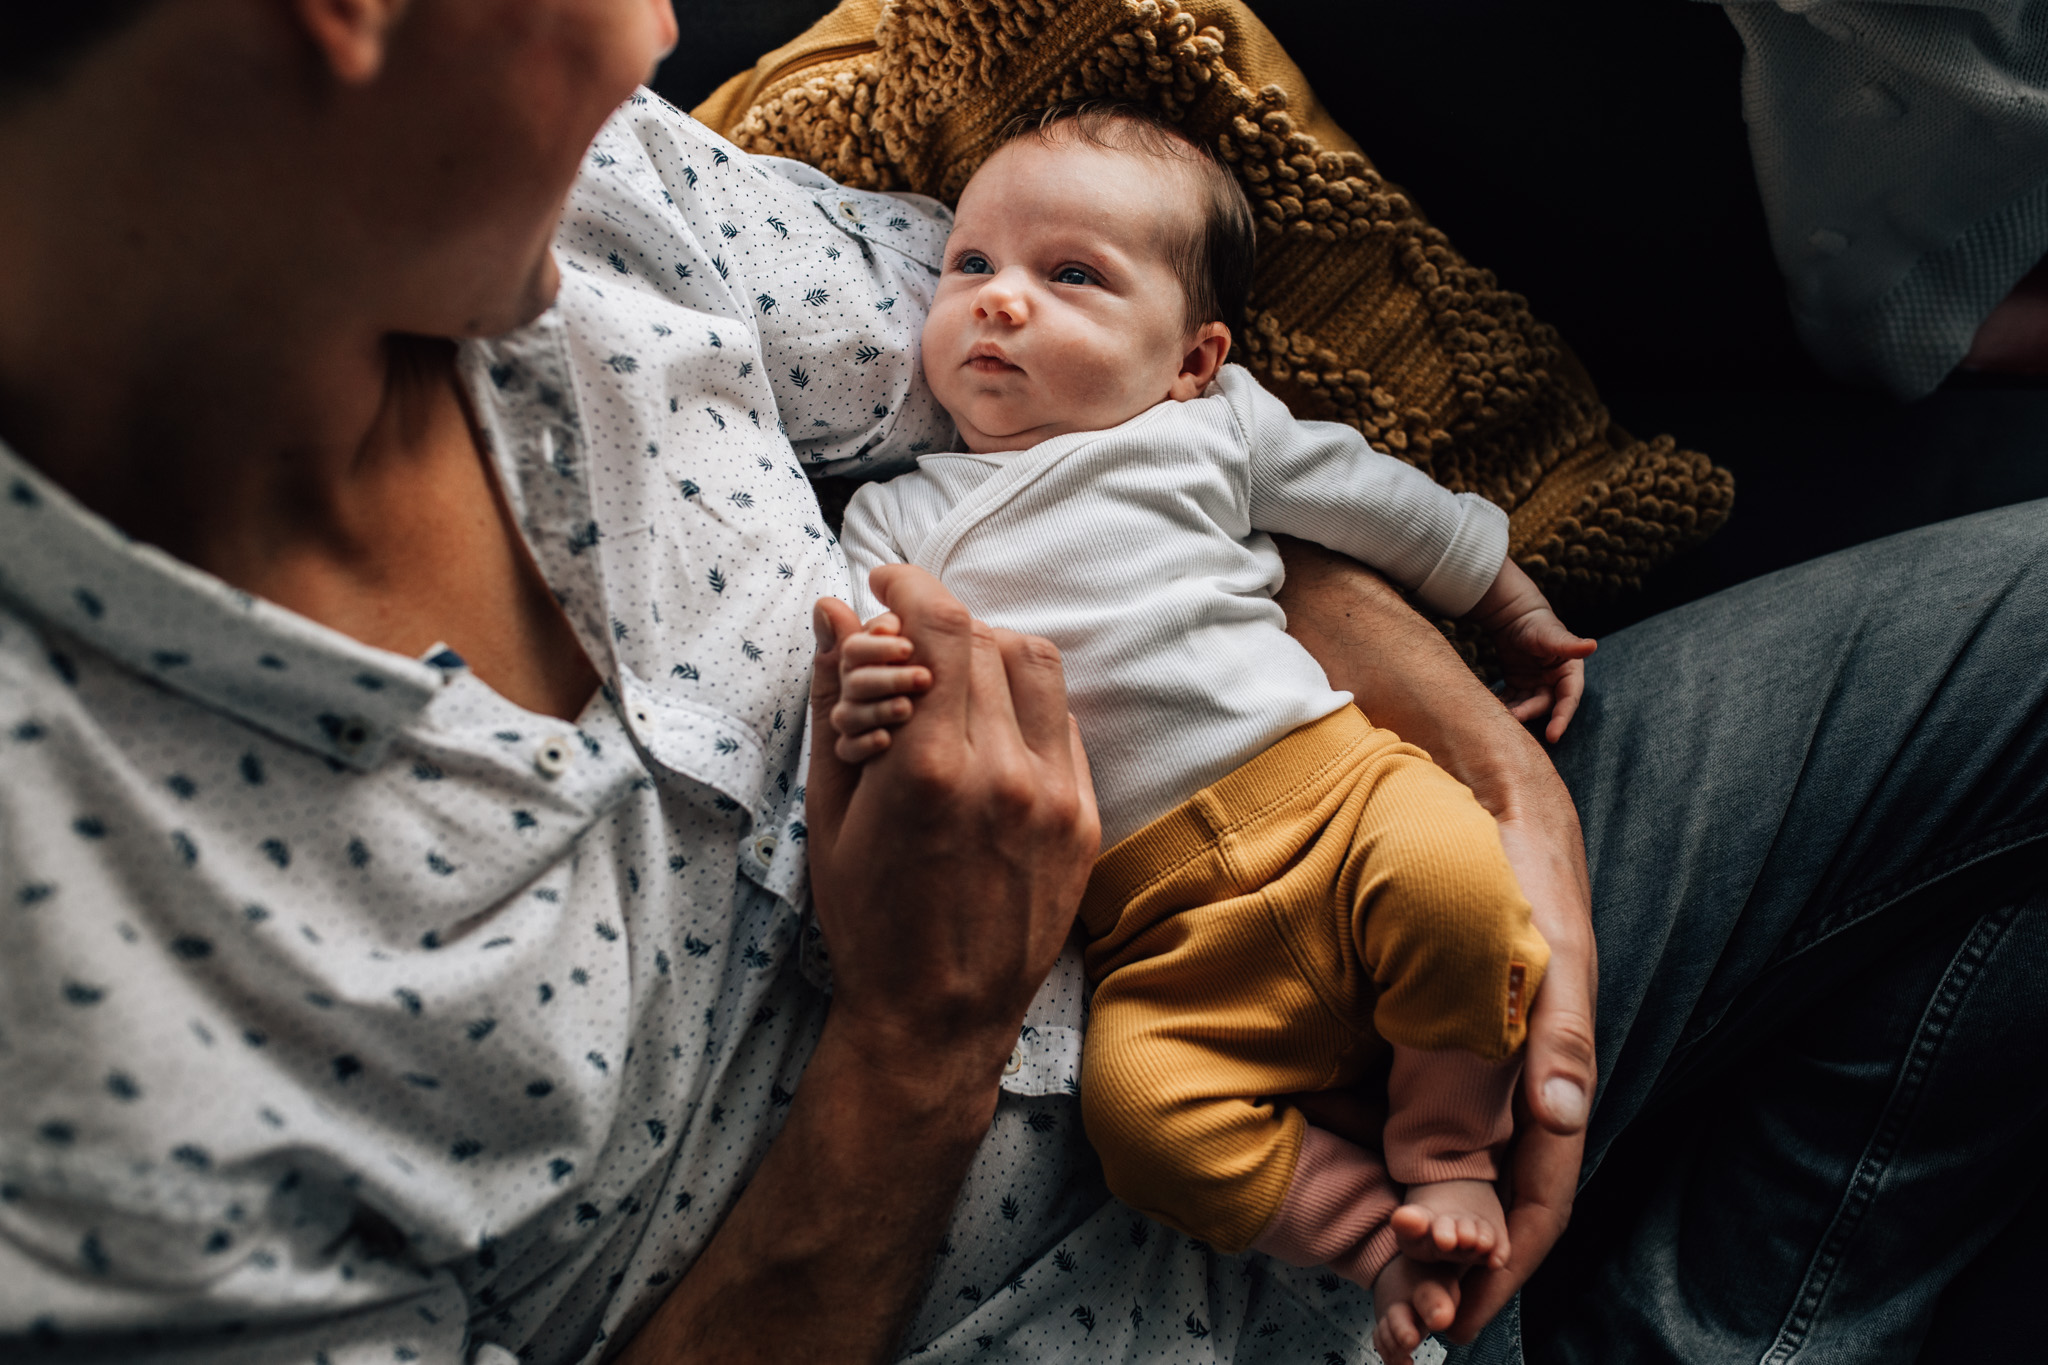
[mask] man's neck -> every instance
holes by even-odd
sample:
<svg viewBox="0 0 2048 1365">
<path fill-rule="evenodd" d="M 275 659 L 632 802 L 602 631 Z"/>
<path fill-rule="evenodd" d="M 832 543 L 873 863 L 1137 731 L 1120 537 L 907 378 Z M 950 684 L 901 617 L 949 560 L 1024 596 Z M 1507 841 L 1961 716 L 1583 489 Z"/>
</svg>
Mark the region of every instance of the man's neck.
<svg viewBox="0 0 2048 1365">
<path fill-rule="evenodd" d="M 223 171 L 186 149 L 174 126 L 155 139 L 137 139 L 132 130 L 149 120 L 122 91 L 81 85 L 0 117 L 0 161 L 9 189 L 0 202 L 0 393 L 0 439 L 125 532 L 207 568 L 253 538 L 316 530 L 329 491 L 348 479 L 383 411 L 402 398 L 408 373 L 368 312 L 379 281 L 351 278 L 346 253 L 310 253 L 293 211 L 252 219 L 236 196 L 252 177 Z"/>
</svg>

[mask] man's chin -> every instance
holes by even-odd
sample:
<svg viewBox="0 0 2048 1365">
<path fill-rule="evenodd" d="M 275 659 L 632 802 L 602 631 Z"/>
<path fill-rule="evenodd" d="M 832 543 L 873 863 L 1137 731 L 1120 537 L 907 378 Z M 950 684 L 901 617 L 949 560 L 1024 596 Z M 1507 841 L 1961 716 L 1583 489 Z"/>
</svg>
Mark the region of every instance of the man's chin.
<svg viewBox="0 0 2048 1365">
<path fill-rule="evenodd" d="M 551 250 L 545 252 L 517 289 L 507 291 L 507 297 L 495 307 L 483 311 L 466 321 L 463 336 L 471 338 L 482 338 L 502 335 L 528 325 L 546 313 L 559 295 L 562 279 L 561 273 Z"/>
</svg>

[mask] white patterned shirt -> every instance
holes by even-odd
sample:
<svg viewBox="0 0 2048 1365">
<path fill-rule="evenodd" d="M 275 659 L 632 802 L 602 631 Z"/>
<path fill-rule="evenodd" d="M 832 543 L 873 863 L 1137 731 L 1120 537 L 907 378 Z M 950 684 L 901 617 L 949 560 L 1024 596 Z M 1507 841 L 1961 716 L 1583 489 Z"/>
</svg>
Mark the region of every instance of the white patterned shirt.
<svg viewBox="0 0 2048 1365">
<path fill-rule="evenodd" d="M 848 191 L 795 164 L 750 158 L 651 96 L 635 96 L 595 142 L 557 238 L 565 285 L 551 312 L 515 334 L 462 348 L 461 374 L 521 531 L 606 685 L 573 725 L 522 710 L 483 685 L 445 648 L 414 660 L 365 646 L 124 538 L 0 445 L 0 1355 L 269 1363 L 595 1361 L 630 1336 L 702 1250 L 777 1133 L 825 1014 L 824 961 L 806 925 L 803 789 L 810 602 L 849 583 L 805 473 L 900 469 L 953 434 L 918 375 L 916 347 L 947 225 L 932 202 Z M 1085 1002 L 1071 951 L 1033 1006 L 909 1341 L 927 1359 L 1364 1359 L 1370 1308 L 1333 1277 L 1215 1255 L 1120 1208 L 1103 1193 L 1073 1102 Z"/>
</svg>

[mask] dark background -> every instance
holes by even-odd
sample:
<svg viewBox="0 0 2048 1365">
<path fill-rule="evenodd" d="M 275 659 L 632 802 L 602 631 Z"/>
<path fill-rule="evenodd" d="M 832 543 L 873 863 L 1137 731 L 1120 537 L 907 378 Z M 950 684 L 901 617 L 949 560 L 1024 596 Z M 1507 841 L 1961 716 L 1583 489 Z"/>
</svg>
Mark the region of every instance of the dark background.
<svg viewBox="0 0 2048 1365">
<path fill-rule="evenodd" d="M 1619 420 L 1642 436 L 1667 431 L 1731 469 L 1738 479 L 1734 517 L 1716 537 L 1653 577 L 1643 594 L 1604 605 L 1571 624 L 1598 635 L 1652 612 L 1834 549 L 1970 512 L 2048 495 L 2048 385 L 1957 379 L 1912 405 L 1834 382 L 1798 346 L 1768 243 L 1739 105 L 1740 40 L 1717 6 L 1673 0 L 1251 0 L 1335 117 L 1474 262 L 1491 268 L 1579 351 Z M 2048 1277 L 2048 1190 L 2015 1190 L 2013 1227 L 1952 1287 L 1921 1361 L 2024 1359 L 2039 1348 L 2029 1309 Z M 833 7 L 824 0 L 761 0 L 709 5 L 681 0 L 682 44 L 656 79 L 662 94 L 686 109 Z M 1663 1139 L 1648 1131 L 1609 1158 L 1530 1309 L 1565 1312 L 1574 1293 L 1572 1244 L 1595 1240 L 1605 1219 L 1625 1215 L 1633 1177 L 1652 1168 Z"/>
<path fill-rule="evenodd" d="M 1353 0 L 1254 0 L 1254 8 L 1297 60 L 1332 114 L 1470 258 L 1528 297 L 1584 359 L 1619 421 L 1642 436 L 1667 431 L 1731 469 L 1738 479 L 1734 517 L 1715 538 L 1654 577 L 1644 594 L 1601 606 L 1572 624 L 1593 634 L 1790 563 L 1913 526 L 2048 494 L 2048 388 L 1961 380 L 1910 406 L 1829 380 L 1799 348 L 1768 244 L 1739 105 L 1740 40 L 1718 7 L 1684 0 Z M 686 109 L 833 7 L 824 0 L 770 0 L 694 5 L 682 0 L 683 42 L 657 78 L 662 93 Z"/>
</svg>

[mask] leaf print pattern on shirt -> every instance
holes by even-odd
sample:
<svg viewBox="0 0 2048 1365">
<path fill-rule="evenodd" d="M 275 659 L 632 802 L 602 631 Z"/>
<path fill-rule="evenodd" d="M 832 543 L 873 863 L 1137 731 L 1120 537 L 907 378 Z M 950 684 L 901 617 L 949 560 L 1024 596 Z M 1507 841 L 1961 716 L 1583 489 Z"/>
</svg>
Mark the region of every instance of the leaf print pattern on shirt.
<svg viewBox="0 0 2048 1365">
<path fill-rule="evenodd" d="M 599 138 L 559 231 L 565 282 L 557 308 L 524 332 L 463 348 L 472 407 L 536 561 L 607 685 L 574 727 L 511 707 L 451 657 L 381 657 L 250 599 L 172 576 L 63 511 L 76 554 L 37 554 L 28 518 L 50 518 L 62 498 L 0 448 L 0 546 L 11 594 L 0 610 L 0 817 L 21 835 L 0 851 L 9 950 L 44 983 L 23 1023 L 39 1062 L 30 1105 L 0 1053 L 0 1133 L 48 1162 L 90 1158 L 175 1215 L 190 1261 L 179 1303 L 196 1323 L 240 1316 L 214 1289 L 261 1275 L 289 1305 L 236 1343 L 253 1360 L 460 1359 L 467 1331 L 547 1365 L 594 1359 L 675 1281 L 715 1229 L 795 1097 L 826 998 L 806 980 L 802 797 L 810 600 L 847 584 L 803 471 L 896 470 L 952 433 L 915 374 L 916 339 L 945 222 L 926 205 L 822 186 L 732 154 L 696 124 L 642 95 Z M 1077 1338 L 1075 1278 L 1035 1252 L 1053 1244 L 1099 1279 L 1130 1272 L 1124 1212 L 1080 1224 L 1091 1167 L 1066 1083 L 1078 1054 L 1078 993 L 1059 1006 L 1071 1052 L 1033 1053 L 1031 1091 L 1006 1092 L 955 1215 L 948 1276 L 919 1311 L 914 1336 L 942 1360 L 1029 1338 L 1055 1359 Z M 16 1301 L 81 1304 L 46 1324 L 59 1341 L 94 1338 L 77 1284 L 124 1287 L 145 1261 L 131 1226 L 10 1176 L 8 1216 L 63 1253 L 35 1264 Z M 1219 1339 L 1246 1335 L 1183 1285 L 1210 1282 L 1211 1262 L 1162 1235 L 1143 1250 L 1178 1267 L 1145 1280 L 1146 1333 L 1200 1321 Z M 1090 1284 L 1097 1336 L 1121 1330 L 1134 1285 Z M 347 1247 L 355 1237 L 378 1255 L 306 1259 L 295 1246 Z M 1331 1333 L 1287 1319 L 1293 1360 Z M 352 1306 L 324 1323 L 310 1309 L 342 1284 Z M 300 714 L 247 701 L 290 695 Z M 0 1336 L 28 1335 L 5 1306 Z"/>
</svg>

